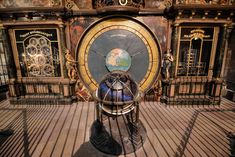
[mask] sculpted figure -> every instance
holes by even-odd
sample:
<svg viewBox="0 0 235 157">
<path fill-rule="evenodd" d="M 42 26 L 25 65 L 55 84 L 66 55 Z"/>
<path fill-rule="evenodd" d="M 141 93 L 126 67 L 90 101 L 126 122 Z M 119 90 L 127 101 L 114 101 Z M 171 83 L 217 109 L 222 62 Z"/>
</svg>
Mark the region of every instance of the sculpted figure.
<svg viewBox="0 0 235 157">
<path fill-rule="evenodd" d="M 91 96 L 88 89 L 82 84 L 82 82 L 78 79 L 76 83 L 76 88 L 75 86 L 76 90 L 76 92 L 75 90 L 77 97 L 78 95 L 79 100 L 85 101 L 89 101 L 91 97 Z"/>
<path fill-rule="evenodd" d="M 78 76 L 77 73 L 76 62 L 68 49 L 67 48 L 65 54 L 66 62 L 66 66 L 68 73 L 68 77 L 72 80 L 76 80 Z"/>
<path fill-rule="evenodd" d="M 171 53 L 171 49 L 168 49 L 163 56 L 163 70 L 162 68 L 163 71 L 164 79 L 168 80 L 170 77 L 170 75 L 169 70 L 171 66 L 174 59 Z"/>
</svg>

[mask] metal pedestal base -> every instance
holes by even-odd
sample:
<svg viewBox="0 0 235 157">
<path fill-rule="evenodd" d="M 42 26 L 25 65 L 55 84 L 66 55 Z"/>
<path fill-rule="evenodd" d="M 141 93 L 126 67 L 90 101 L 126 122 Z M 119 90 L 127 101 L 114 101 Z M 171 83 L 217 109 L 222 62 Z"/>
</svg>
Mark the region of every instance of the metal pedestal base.
<svg viewBox="0 0 235 157">
<path fill-rule="evenodd" d="M 130 120 L 129 116 L 123 115 L 124 116 L 112 117 L 108 117 L 104 120 L 101 123 L 98 119 L 93 123 L 90 132 L 90 142 L 99 150 L 105 153 L 115 155 L 126 154 L 131 153 L 135 151 L 142 146 L 146 138 L 146 130 L 141 121 L 136 122 L 132 122 L 135 120 Z"/>
</svg>

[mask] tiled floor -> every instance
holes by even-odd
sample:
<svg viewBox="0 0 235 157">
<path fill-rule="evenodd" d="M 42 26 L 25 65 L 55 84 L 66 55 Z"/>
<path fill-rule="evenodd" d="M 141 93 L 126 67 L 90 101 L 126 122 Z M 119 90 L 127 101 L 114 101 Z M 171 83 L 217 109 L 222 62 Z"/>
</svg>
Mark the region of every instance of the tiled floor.
<svg viewBox="0 0 235 157">
<path fill-rule="evenodd" d="M 30 157 L 28 156 L 37 157 L 106 157 L 110 156 L 96 150 L 89 142 L 89 133 L 92 122 L 95 120 L 95 106 L 93 102 L 79 102 L 72 105 L 27 105 L 11 106 L 7 100 L 0 103 L 0 128 L 4 128 L 9 127 L 14 130 L 14 134 L 10 136 L 0 136 L 0 156 L 3 157 Z M 158 102 L 141 102 L 140 118 L 147 130 L 147 138 L 143 147 L 138 150 L 134 153 L 120 156 L 149 157 L 172 157 L 183 156 L 187 157 L 194 156 L 219 156 L 230 156 L 230 145 L 229 140 L 226 135 L 230 132 L 235 132 L 235 104 L 225 99 L 220 106 L 167 106 Z"/>
</svg>

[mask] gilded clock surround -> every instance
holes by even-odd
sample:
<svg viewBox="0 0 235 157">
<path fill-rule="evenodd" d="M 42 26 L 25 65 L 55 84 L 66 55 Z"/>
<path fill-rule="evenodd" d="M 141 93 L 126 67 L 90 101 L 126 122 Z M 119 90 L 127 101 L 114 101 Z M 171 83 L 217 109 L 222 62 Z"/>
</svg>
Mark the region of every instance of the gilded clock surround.
<svg viewBox="0 0 235 157">
<path fill-rule="evenodd" d="M 89 69 L 88 64 L 88 60 L 87 58 L 90 52 L 89 51 L 92 44 L 101 34 L 106 32 L 110 30 L 120 29 L 121 30 L 127 30 L 135 34 L 142 40 L 146 47 L 148 52 L 149 61 L 148 68 L 144 77 L 139 83 L 140 89 L 144 91 L 148 90 L 155 81 L 158 75 L 159 71 L 161 58 L 160 51 L 161 51 L 158 42 L 154 36 L 148 28 L 136 20 L 128 17 L 110 17 L 101 20 L 96 23 L 89 28 L 83 35 L 82 39 L 79 43 L 77 49 L 76 60 L 78 60 L 79 64 L 78 66 L 80 77 L 89 90 L 93 92 L 97 89 L 98 85 L 97 81 L 93 77 Z"/>
</svg>

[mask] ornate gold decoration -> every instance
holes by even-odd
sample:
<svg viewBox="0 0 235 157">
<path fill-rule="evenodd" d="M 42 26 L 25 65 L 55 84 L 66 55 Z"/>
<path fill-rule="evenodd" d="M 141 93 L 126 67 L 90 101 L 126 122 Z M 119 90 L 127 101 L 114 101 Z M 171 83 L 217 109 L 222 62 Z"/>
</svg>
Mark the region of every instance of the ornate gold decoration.
<svg viewBox="0 0 235 157">
<path fill-rule="evenodd" d="M 204 35 L 205 31 L 201 29 L 195 29 L 190 31 L 190 35 L 184 35 L 185 38 L 195 39 L 195 40 L 199 39 L 208 38 L 211 36 L 209 35 L 205 35 L 205 33 Z"/>
<path fill-rule="evenodd" d="M 100 8 L 110 6 L 130 6 L 138 8 L 140 8 L 144 6 L 144 0 L 92 0 L 94 1 L 93 3 L 93 7 L 96 8 Z"/>
<path fill-rule="evenodd" d="M 91 98 L 91 94 L 90 94 L 88 89 L 84 86 L 82 82 L 78 79 L 76 83 L 75 90 L 77 97 L 78 95 L 79 100 L 85 101 L 89 101 Z"/>
<path fill-rule="evenodd" d="M 162 83 L 160 79 L 159 80 L 155 82 L 150 90 L 148 90 L 148 91 L 144 96 L 145 101 L 160 101 L 160 97 L 162 94 Z"/>
<path fill-rule="evenodd" d="M 54 6 L 60 6 L 61 4 L 61 0 L 51 0 L 51 4 Z"/>
<path fill-rule="evenodd" d="M 189 35 L 184 35 L 184 38 L 188 38 L 188 39 L 190 42 L 189 48 L 186 47 L 181 50 L 182 55 L 184 55 L 184 61 L 181 61 L 178 66 L 178 70 L 177 74 L 179 75 L 194 76 L 202 75 L 206 75 L 206 70 L 207 62 L 203 61 L 202 58 L 204 50 L 203 49 L 203 44 L 204 38 L 210 38 L 210 35 L 206 35 L 204 30 L 203 30 L 199 28 L 191 30 Z M 194 44 L 197 43 L 196 45 Z"/>
<path fill-rule="evenodd" d="M 164 5 L 167 7 L 171 7 L 172 5 L 172 0 L 164 0 Z"/>
<path fill-rule="evenodd" d="M 65 52 L 66 65 L 68 77 L 73 81 L 74 81 L 78 78 L 78 74 L 76 64 L 76 62 L 68 49 L 66 49 Z"/>
<path fill-rule="evenodd" d="M 78 9 L 77 5 L 75 4 L 73 0 L 66 0 L 65 2 L 65 6 L 67 9 Z M 76 8 L 74 8 L 74 7 L 75 7 Z"/>
<path fill-rule="evenodd" d="M 38 37 L 34 36 L 29 39 L 29 43 L 26 47 L 25 49 L 25 53 L 23 56 L 25 59 L 29 76 L 53 76 L 54 72 L 53 60 L 52 58 L 51 45 L 50 41 L 45 37 L 44 36 Z"/>
</svg>

